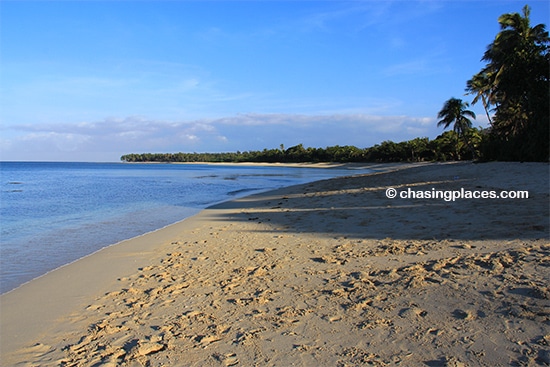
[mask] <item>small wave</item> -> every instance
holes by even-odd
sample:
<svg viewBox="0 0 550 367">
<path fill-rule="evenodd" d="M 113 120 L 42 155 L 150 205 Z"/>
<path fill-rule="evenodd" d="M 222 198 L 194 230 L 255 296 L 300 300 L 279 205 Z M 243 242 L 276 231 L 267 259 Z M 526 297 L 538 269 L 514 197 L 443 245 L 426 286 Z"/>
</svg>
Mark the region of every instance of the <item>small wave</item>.
<svg viewBox="0 0 550 367">
<path fill-rule="evenodd" d="M 260 190 L 261 189 L 255 188 L 247 188 L 245 189 L 241 189 L 228 192 L 227 194 L 231 196 L 235 196 L 243 193 L 248 192 Z"/>
</svg>

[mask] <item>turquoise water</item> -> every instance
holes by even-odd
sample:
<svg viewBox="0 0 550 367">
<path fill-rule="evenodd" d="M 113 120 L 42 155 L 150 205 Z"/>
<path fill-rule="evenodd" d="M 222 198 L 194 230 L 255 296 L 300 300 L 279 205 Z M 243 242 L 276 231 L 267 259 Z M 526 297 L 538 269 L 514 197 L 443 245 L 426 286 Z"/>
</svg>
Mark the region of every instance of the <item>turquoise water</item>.
<svg viewBox="0 0 550 367">
<path fill-rule="evenodd" d="M 284 167 L 262 167 L 168 164 L 80 163 L 40 162 L 0 162 L 0 293 L 4 293 L 30 280 L 58 267 L 76 260 L 109 245 L 158 229 L 186 218 L 211 205 L 256 192 L 339 176 L 368 172 L 364 170 L 298 168 Z"/>
</svg>

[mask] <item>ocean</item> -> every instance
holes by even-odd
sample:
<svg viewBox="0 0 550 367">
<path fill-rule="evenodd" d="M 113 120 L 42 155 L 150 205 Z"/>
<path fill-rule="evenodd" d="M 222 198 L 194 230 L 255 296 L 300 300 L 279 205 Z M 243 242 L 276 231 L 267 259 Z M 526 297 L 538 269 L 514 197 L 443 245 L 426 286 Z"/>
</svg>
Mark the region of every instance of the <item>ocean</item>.
<svg viewBox="0 0 550 367">
<path fill-rule="evenodd" d="M 31 162 L 0 162 L 0 295 L 48 272 L 118 242 L 156 230 L 189 217 L 214 204 L 255 193 L 297 184 L 346 175 L 370 172 L 366 170 L 304 168 L 272 166 L 268 167 L 233 165 L 179 164 L 158 164 Z"/>
</svg>

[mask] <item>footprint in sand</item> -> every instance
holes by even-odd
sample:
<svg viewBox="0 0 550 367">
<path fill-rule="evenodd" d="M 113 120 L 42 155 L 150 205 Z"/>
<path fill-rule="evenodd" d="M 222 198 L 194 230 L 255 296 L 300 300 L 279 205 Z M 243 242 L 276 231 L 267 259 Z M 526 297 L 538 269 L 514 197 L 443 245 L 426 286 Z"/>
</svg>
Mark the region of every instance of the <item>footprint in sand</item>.
<svg viewBox="0 0 550 367">
<path fill-rule="evenodd" d="M 475 314 L 473 311 L 467 310 L 456 309 L 452 313 L 455 318 L 465 320 L 471 320 L 475 318 Z"/>
<path fill-rule="evenodd" d="M 427 311 L 423 310 L 422 309 L 415 306 L 410 306 L 412 307 L 402 309 L 399 313 L 399 317 L 410 319 L 414 319 L 418 317 L 424 317 L 427 315 Z"/>
<path fill-rule="evenodd" d="M 239 362 L 236 353 L 222 354 L 217 353 L 213 355 L 213 359 L 214 358 L 225 365 L 226 366 L 232 366 L 237 365 Z"/>
</svg>

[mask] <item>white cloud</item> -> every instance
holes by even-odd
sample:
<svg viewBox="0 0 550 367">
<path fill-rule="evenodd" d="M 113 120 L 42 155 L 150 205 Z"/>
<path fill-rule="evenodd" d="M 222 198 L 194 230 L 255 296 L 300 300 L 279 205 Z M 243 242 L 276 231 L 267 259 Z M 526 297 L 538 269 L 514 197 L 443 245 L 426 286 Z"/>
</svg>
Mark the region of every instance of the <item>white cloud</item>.
<svg viewBox="0 0 550 367">
<path fill-rule="evenodd" d="M 435 119 L 426 117 L 388 116 L 361 114 L 338 114 L 316 115 L 294 114 L 241 114 L 222 118 L 181 121 L 169 121 L 151 120 L 141 117 L 129 117 L 122 119 L 107 119 L 102 121 L 67 124 L 18 125 L 3 129 L 10 134 L 3 134 L 2 160 L 70 160 L 93 161 L 116 161 L 121 155 L 129 153 L 158 152 L 212 152 L 246 150 L 258 150 L 278 147 L 281 143 L 290 146 L 302 143 L 306 146 L 321 147 L 336 145 L 354 145 L 360 147 L 368 147 L 386 140 L 401 141 L 420 136 L 434 137 L 441 132 L 436 127 Z"/>
<path fill-rule="evenodd" d="M 359 31 L 382 22 L 387 22 L 388 14 L 391 11 L 392 1 L 385 1 L 383 2 L 366 2 L 332 3 L 337 6 L 331 6 L 327 9 L 309 14 L 302 19 L 303 29 L 314 31 L 328 31 L 335 27 L 341 28 L 343 26 L 347 27 L 346 30 L 351 29 L 354 31 Z"/>
<path fill-rule="evenodd" d="M 189 142 L 195 142 L 199 140 L 199 137 L 195 135 L 189 134 L 183 134 L 179 136 Z"/>
</svg>

